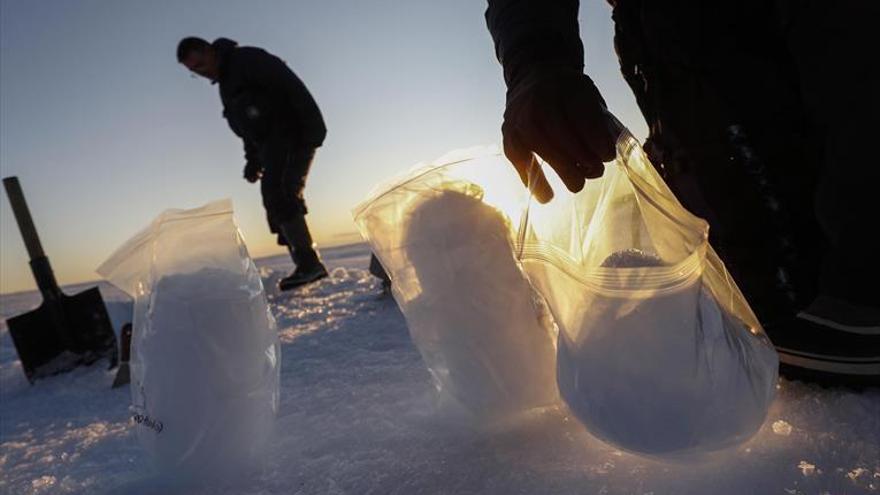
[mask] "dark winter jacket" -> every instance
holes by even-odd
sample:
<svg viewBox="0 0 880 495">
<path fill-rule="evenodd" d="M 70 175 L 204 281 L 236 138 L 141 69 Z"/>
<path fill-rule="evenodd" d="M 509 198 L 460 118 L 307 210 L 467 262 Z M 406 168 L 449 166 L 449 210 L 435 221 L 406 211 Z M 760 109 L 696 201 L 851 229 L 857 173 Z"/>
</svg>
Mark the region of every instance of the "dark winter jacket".
<svg viewBox="0 0 880 495">
<path fill-rule="evenodd" d="M 651 143 L 679 149 L 718 145 L 726 140 L 726 128 L 733 123 L 786 128 L 803 120 L 797 82 L 781 27 L 790 22 L 780 5 L 799 4 L 798 0 L 721 0 L 707 3 L 694 0 L 672 0 L 661 2 L 646 0 L 612 0 L 615 29 L 615 46 L 624 76 L 634 93 L 651 131 Z M 584 55 L 578 24 L 579 0 L 489 0 L 486 18 L 509 89 L 514 86 L 526 71 L 551 66 L 564 66 L 583 71 Z"/>
<path fill-rule="evenodd" d="M 805 151 L 803 107 L 774 6 L 778 0 L 717 0 L 709 3 L 692 0 L 614 0 L 613 16 L 615 23 L 615 46 L 625 79 L 632 89 L 651 132 L 645 147 L 651 159 L 686 208 L 711 222 L 710 242 L 716 248 L 762 320 L 811 300 L 821 239 L 811 214 L 816 168 Z M 486 18 L 509 89 L 515 88 L 526 72 L 561 66 L 583 71 L 583 50 L 578 29 L 578 0 L 489 0 Z"/>
<path fill-rule="evenodd" d="M 234 133 L 243 139 L 247 158 L 255 161 L 259 146 L 270 138 L 290 140 L 294 145 L 313 148 L 321 146 L 326 135 L 325 123 L 317 104 L 303 83 L 287 66 L 281 59 L 257 47 L 239 47 L 236 42 L 225 38 L 219 38 L 212 44 L 219 58 L 219 90 L 224 109 L 223 114 Z"/>
<path fill-rule="evenodd" d="M 584 53 L 579 31 L 578 20 L 579 0 L 489 0 L 486 15 L 487 25 L 495 43 L 496 54 L 504 69 L 504 75 L 508 88 L 513 87 L 528 69 L 537 64 L 543 65 L 552 64 L 583 70 L 584 64 Z"/>
</svg>

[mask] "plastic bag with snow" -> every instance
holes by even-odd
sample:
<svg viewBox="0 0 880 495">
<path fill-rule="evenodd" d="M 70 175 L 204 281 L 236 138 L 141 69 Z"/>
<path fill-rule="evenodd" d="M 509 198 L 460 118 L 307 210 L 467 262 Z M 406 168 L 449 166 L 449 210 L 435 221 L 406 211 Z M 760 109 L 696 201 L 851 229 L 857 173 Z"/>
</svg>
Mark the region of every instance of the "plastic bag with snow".
<svg viewBox="0 0 880 495">
<path fill-rule="evenodd" d="M 274 320 L 269 310 L 262 282 L 234 220 L 231 200 L 222 200 L 189 210 L 165 210 L 146 228 L 125 243 L 96 271 L 134 299 L 131 369 L 132 416 L 139 441 L 161 469 L 177 474 L 202 476 L 214 473 L 233 473 L 259 462 L 272 429 L 279 398 L 280 349 Z"/>
<path fill-rule="evenodd" d="M 507 212 L 520 213 L 526 204 L 527 194 L 509 165 L 498 158 L 497 150 L 471 149 L 441 158 L 431 165 L 423 166 L 380 189 L 354 210 L 355 222 L 392 279 L 392 293 L 404 315 L 412 337 L 438 388 L 481 419 L 496 419 L 556 402 L 558 395 L 554 379 L 555 357 L 555 329 L 544 306 L 525 278 L 513 252 L 513 228 Z"/>
<path fill-rule="evenodd" d="M 546 206 L 532 202 L 525 218 L 518 255 L 532 283 L 545 298 L 559 328 L 557 377 L 561 395 L 577 418 L 597 437 L 626 450 L 653 455 L 698 454 L 731 446 L 750 438 L 762 424 L 775 393 L 778 357 L 750 308 L 708 241 L 708 224 L 684 209 L 648 161 L 638 142 L 625 130 L 618 141 L 618 155 L 600 179 L 590 180 L 579 194 L 559 194 Z M 566 189 L 549 170 L 547 175 L 556 192 Z"/>
</svg>

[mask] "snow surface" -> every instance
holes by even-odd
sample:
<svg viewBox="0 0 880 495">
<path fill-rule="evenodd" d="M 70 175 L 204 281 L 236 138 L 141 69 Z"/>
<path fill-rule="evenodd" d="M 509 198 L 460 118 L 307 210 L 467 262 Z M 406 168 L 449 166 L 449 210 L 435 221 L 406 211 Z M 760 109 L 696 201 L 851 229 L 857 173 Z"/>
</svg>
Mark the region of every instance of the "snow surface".
<svg viewBox="0 0 880 495">
<path fill-rule="evenodd" d="M 354 493 L 645 494 L 856 494 L 880 492 L 880 391 L 854 392 L 780 380 L 778 395 L 760 432 L 747 444 L 696 464 L 664 463 L 620 452 L 591 437 L 562 406 L 536 413 L 513 424 L 476 428 L 453 408 L 439 400 L 393 300 L 381 294 L 380 284 L 367 273 L 368 251 L 362 244 L 327 250 L 323 254 L 332 271 L 331 278 L 292 294 L 279 293 L 272 287 L 292 267 L 283 256 L 258 261 L 278 323 L 282 346 L 281 405 L 271 455 L 264 469 L 234 487 L 173 487 L 153 478 L 129 422 L 129 389 L 110 389 L 114 374 L 104 363 L 27 385 L 6 327 L 5 318 L 35 307 L 41 300 L 36 292 L 0 296 L 0 310 L 5 322 L 0 329 L 0 494 L 92 493 L 317 494 Z M 101 284 L 116 330 L 129 318 L 131 305 L 119 292 Z"/>
</svg>

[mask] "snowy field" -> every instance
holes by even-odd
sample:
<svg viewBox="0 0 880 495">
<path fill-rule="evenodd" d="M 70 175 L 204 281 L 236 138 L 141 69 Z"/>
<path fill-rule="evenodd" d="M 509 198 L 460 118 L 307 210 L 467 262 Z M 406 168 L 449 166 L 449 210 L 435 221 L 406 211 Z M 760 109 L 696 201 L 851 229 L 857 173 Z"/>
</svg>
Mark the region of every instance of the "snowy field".
<svg viewBox="0 0 880 495">
<path fill-rule="evenodd" d="M 880 390 L 857 393 L 780 380 L 777 398 L 760 433 L 747 444 L 696 464 L 669 464 L 622 453 L 591 437 L 561 406 L 503 426 L 477 428 L 437 398 L 427 372 L 409 338 L 403 319 L 391 297 L 383 297 L 380 284 L 367 273 L 368 252 L 363 244 L 326 250 L 323 254 L 333 274 L 326 280 L 292 294 L 276 293 L 275 284 L 292 267 L 284 256 L 259 261 L 282 341 L 281 405 L 271 454 L 263 469 L 235 487 L 170 488 L 153 479 L 128 420 L 129 389 L 109 389 L 115 374 L 104 363 L 27 385 L 5 324 L 0 327 L 0 494 L 104 493 L 357 494 L 737 494 L 880 494 Z M 0 296 L 0 314 L 4 319 L 39 305 L 38 293 Z M 116 329 L 130 319 L 130 304 L 118 291 L 102 286 Z"/>
</svg>

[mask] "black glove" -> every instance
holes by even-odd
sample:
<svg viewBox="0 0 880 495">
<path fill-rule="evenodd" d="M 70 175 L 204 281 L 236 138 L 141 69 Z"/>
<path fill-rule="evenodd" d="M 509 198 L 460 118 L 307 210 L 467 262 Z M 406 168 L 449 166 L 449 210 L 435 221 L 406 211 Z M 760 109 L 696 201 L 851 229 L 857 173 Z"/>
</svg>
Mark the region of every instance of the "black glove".
<svg viewBox="0 0 880 495">
<path fill-rule="evenodd" d="M 245 166 L 243 172 L 243 177 L 250 183 L 254 183 L 260 179 L 262 175 L 262 167 L 256 162 L 252 161 L 248 161 Z"/>
<path fill-rule="evenodd" d="M 517 170 L 523 183 L 532 190 L 539 202 L 546 203 L 553 197 L 553 191 L 533 157 L 535 152 L 552 167 L 570 191 L 577 192 L 583 188 L 586 179 L 600 177 L 605 169 L 603 163 L 615 157 L 617 136 L 613 119 L 607 112 L 604 101 L 591 79 L 579 71 L 569 68 L 545 67 L 532 70 L 519 79 L 509 90 L 502 128 L 504 152 Z"/>
</svg>

